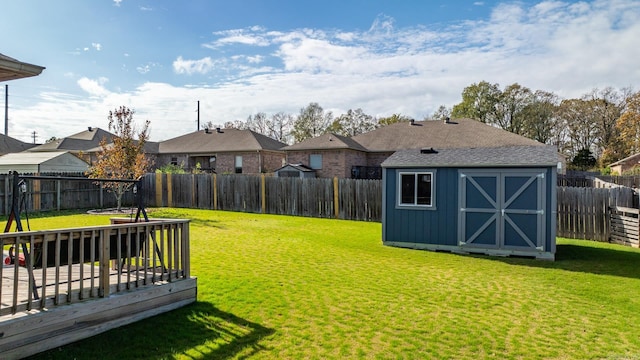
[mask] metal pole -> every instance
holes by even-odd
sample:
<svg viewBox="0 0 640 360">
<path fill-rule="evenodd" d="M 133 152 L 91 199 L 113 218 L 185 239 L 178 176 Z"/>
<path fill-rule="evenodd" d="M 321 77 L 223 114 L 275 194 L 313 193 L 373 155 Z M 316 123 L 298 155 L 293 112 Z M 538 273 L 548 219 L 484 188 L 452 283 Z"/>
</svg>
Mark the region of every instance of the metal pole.
<svg viewBox="0 0 640 360">
<path fill-rule="evenodd" d="M 5 85 L 5 128 L 4 133 L 7 137 L 8 135 L 8 85 L 9 84 Z"/>
<path fill-rule="evenodd" d="M 195 131 L 199 131 L 200 129 L 200 103 L 198 99 L 197 104 L 197 130 Z"/>
</svg>

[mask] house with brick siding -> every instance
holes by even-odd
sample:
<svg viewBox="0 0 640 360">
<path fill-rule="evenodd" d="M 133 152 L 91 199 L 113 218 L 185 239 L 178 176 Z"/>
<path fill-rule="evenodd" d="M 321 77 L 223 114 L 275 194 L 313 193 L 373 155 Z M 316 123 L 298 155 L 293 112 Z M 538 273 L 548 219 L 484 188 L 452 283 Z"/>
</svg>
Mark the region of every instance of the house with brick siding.
<svg viewBox="0 0 640 360">
<path fill-rule="evenodd" d="M 316 171 L 317 177 L 327 177 L 350 178 L 353 166 L 366 166 L 367 162 L 367 150 L 351 138 L 346 137 L 331 133 L 329 133 L 292 145 L 283 148 L 286 154 L 286 160 L 288 164 L 301 164 Z"/>
<path fill-rule="evenodd" d="M 545 144 L 471 119 L 459 119 L 440 121 L 431 120 L 423 121 L 400 122 L 381 127 L 372 131 L 347 138 L 332 134 L 328 134 L 283 148 L 287 155 L 287 163 L 299 163 L 312 168 L 317 167 L 317 177 L 361 178 L 381 178 L 381 164 L 397 151 L 404 150 L 429 148 L 440 149 L 476 148 L 513 146 L 541 146 Z M 362 176 L 362 172 L 368 172 L 370 176 Z"/>
<path fill-rule="evenodd" d="M 155 164 L 157 168 L 170 164 L 176 165 L 188 170 L 195 169 L 199 163 L 200 170 L 222 174 L 228 173 L 249 174 L 256 174 L 273 172 L 285 165 L 285 152 L 281 150 L 286 144 L 250 130 L 229 129 L 207 129 L 194 132 L 164 141 L 159 143 Z"/>
</svg>

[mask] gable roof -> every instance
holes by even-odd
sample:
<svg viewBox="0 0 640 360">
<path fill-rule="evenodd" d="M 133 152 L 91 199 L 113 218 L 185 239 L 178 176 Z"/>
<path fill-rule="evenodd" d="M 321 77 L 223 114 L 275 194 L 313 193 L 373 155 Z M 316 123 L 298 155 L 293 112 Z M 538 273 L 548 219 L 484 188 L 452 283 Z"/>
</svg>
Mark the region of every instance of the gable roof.
<svg viewBox="0 0 640 360">
<path fill-rule="evenodd" d="M 87 130 L 74 134 L 70 136 L 37 146 L 28 150 L 32 152 L 42 152 L 62 150 L 77 151 L 89 151 L 100 146 L 100 141 L 104 138 L 106 138 L 108 143 L 112 142 L 111 140 L 115 135 L 103 129 L 89 127 Z"/>
<path fill-rule="evenodd" d="M 332 133 L 328 133 L 320 136 L 308 139 L 296 144 L 286 146 L 283 150 L 287 151 L 292 150 L 315 150 L 320 149 L 324 150 L 331 149 L 349 149 L 361 151 L 368 151 L 362 145 L 350 138 Z"/>
<path fill-rule="evenodd" d="M 231 129 L 221 129 L 219 132 L 215 130 L 202 130 L 183 135 L 175 138 L 160 142 L 158 146 L 158 151 L 160 154 L 173 153 L 201 153 L 224 152 L 236 152 L 266 150 L 281 150 L 286 144 L 250 130 Z"/>
<path fill-rule="evenodd" d="M 0 133 L 0 155 L 6 154 L 13 153 L 21 152 L 34 147 L 35 145 L 27 143 L 21 141 L 5 135 Z"/>
<path fill-rule="evenodd" d="M 636 153 L 608 165 L 611 166 L 609 167 L 613 166 L 625 164 L 625 165 L 630 164 L 635 164 L 640 163 L 640 153 Z"/>
<path fill-rule="evenodd" d="M 470 119 L 462 119 L 449 120 L 448 122 L 431 120 L 426 121 L 404 122 L 388 125 L 366 133 L 355 136 L 352 139 L 370 151 L 375 152 L 386 152 L 407 149 L 416 149 L 430 147 L 441 149 L 452 148 L 511 146 L 542 146 L 543 144 L 531 139 Z"/>
<path fill-rule="evenodd" d="M 22 62 L 7 56 L 0 53 L 0 82 L 5 81 L 12 80 L 34 76 L 38 75 L 46 68 L 39 66 Z"/>
<path fill-rule="evenodd" d="M 556 166 L 559 160 L 557 150 L 554 146 L 546 145 L 540 146 L 510 146 L 492 147 L 430 149 L 436 151 L 429 151 L 425 152 L 418 149 L 401 150 L 394 153 L 382 163 L 382 167 L 402 168 L 423 167 L 482 167 L 525 166 Z"/>
</svg>

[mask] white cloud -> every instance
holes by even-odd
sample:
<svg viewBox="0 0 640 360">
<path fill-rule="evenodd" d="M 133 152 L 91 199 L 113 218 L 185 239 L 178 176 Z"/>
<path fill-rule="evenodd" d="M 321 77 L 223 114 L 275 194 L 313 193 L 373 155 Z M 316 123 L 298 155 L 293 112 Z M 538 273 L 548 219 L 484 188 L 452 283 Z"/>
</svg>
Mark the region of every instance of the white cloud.
<svg viewBox="0 0 640 360">
<path fill-rule="evenodd" d="M 88 93 L 91 97 L 103 97 L 109 95 L 110 93 L 103 85 L 109 80 L 105 77 L 101 77 L 96 80 L 90 79 L 85 77 L 81 77 L 77 82 L 81 89 Z"/>
<path fill-rule="evenodd" d="M 214 67 L 214 63 L 210 57 L 206 57 L 198 60 L 186 60 L 179 56 L 173 63 L 173 68 L 175 73 L 180 74 L 185 74 L 189 75 L 196 74 L 205 74 L 211 71 Z"/>
<path fill-rule="evenodd" d="M 92 46 L 95 50 L 100 51 L 101 51 L 102 47 L 103 46 L 99 43 L 92 43 Z"/>
<path fill-rule="evenodd" d="M 121 5 L 122 1 L 123 0 L 113 0 L 115 6 L 119 7 Z"/>
<path fill-rule="evenodd" d="M 94 126 L 104 126 L 109 110 L 121 105 L 134 106 L 138 120 L 151 119 L 152 140 L 168 139 L 195 130 L 195 101 L 201 99 L 201 120 L 222 123 L 229 120 L 242 119 L 259 111 L 271 114 L 281 111 L 294 114 L 312 101 L 337 114 L 361 107 L 368 115 L 383 116 L 399 113 L 420 119 L 436 110 L 440 104 L 451 106 L 459 102 L 464 87 L 482 80 L 505 86 L 516 82 L 530 88 L 551 91 L 564 98 L 579 97 L 596 87 L 612 86 L 618 88 L 640 83 L 638 35 L 640 31 L 640 3 L 621 0 L 595 0 L 588 2 L 572 3 L 557 1 L 543 1 L 531 6 L 511 2 L 494 7 L 489 19 L 406 28 L 398 28 L 392 18 L 381 14 L 366 31 L 299 29 L 288 31 L 274 31 L 258 27 L 214 33 L 217 39 L 204 46 L 212 51 L 209 56 L 195 55 L 205 51 L 200 47 L 177 58 L 172 65 L 175 74 L 192 76 L 172 76 L 166 83 L 149 82 L 117 92 L 106 90 L 106 79 L 81 78 L 77 83 L 89 96 L 71 96 L 57 92 L 41 94 L 43 101 L 11 111 L 14 119 L 33 119 L 53 127 L 36 129 L 43 137 L 64 136 L 77 132 L 80 125 L 95 121 Z M 65 122 L 50 118 L 52 114 L 65 114 Z M 142 73 L 154 68 L 149 62 L 138 69 Z M 152 73 L 157 80 L 162 68 Z"/>
<path fill-rule="evenodd" d="M 220 37 L 211 43 L 203 44 L 203 47 L 214 49 L 224 46 L 238 44 L 257 46 L 266 46 L 271 45 L 267 37 L 263 36 L 264 29 L 260 27 L 253 27 L 247 30 L 243 29 L 237 29 L 215 32 L 212 34 Z"/>
<path fill-rule="evenodd" d="M 139 74 L 145 74 L 149 73 L 152 69 L 158 66 L 159 66 L 159 64 L 154 62 L 149 62 L 149 63 L 135 67 Z"/>
</svg>

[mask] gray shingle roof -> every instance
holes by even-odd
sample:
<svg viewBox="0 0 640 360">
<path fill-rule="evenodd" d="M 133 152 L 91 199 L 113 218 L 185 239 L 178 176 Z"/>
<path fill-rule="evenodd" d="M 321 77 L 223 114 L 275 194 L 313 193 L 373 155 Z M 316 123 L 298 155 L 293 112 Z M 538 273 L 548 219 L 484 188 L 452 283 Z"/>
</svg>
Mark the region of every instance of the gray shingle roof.
<svg viewBox="0 0 640 360">
<path fill-rule="evenodd" d="M 406 149 L 416 149 L 430 147 L 442 149 L 449 148 L 515 146 L 539 146 L 543 144 L 527 138 L 471 119 L 452 119 L 448 124 L 443 121 L 417 121 L 412 125 L 407 122 L 397 123 L 385 126 L 367 133 L 361 134 L 351 138 L 371 152 L 385 152 Z"/>
<path fill-rule="evenodd" d="M 234 152 L 265 150 L 281 150 L 286 144 L 250 130 L 226 129 L 221 129 L 220 133 L 214 129 L 207 132 L 204 130 L 194 132 L 161 142 L 159 144 L 158 150 L 160 154 L 172 153 L 170 154 L 189 153 Z"/>
<path fill-rule="evenodd" d="M 422 153 L 420 149 L 402 150 L 396 152 L 382 163 L 382 167 L 391 168 L 438 167 L 493 167 L 516 166 L 555 166 L 559 161 L 557 149 L 553 146 L 543 145 L 545 146 L 511 146 L 493 147 L 434 149 L 436 153 Z"/>
<path fill-rule="evenodd" d="M 361 151 L 367 151 L 364 147 L 352 139 L 347 137 L 331 133 L 327 133 L 315 138 L 308 139 L 302 142 L 285 147 L 283 150 L 287 151 L 292 150 L 306 150 L 329 149 L 349 149 Z"/>
<path fill-rule="evenodd" d="M 76 134 L 60 139 L 34 147 L 28 151 L 32 151 L 32 152 L 61 150 L 80 151 L 88 151 L 95 148 L 98 148 L 102 139 L 106 137 L 108 144 L 112 142 L 111 140 L 114 134 L 99 128 L 91 128 Z"/>
<path fill-rule="evenodd" d="M 24 151 L 33 147 L 33 144 L 26 143 L 0 133 L 0 155 L 11 153 L 15 153 Z"/>
</svg>

